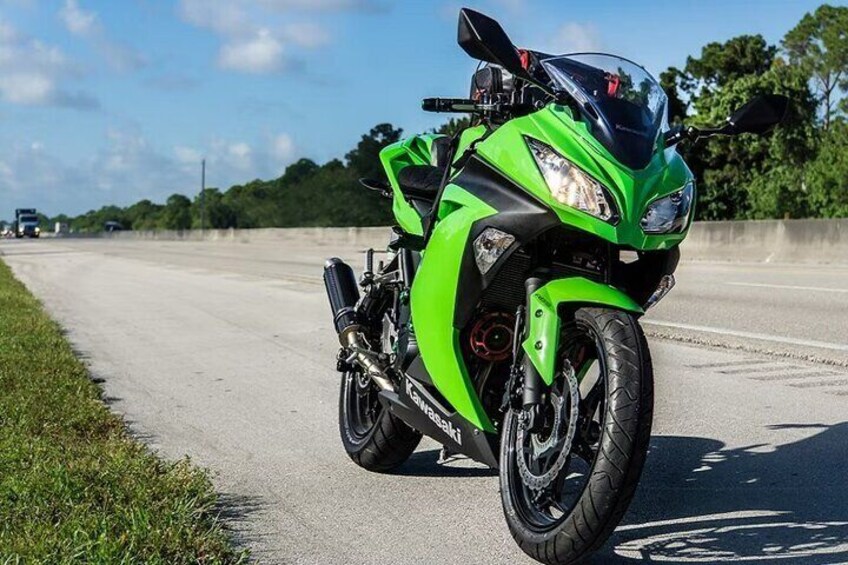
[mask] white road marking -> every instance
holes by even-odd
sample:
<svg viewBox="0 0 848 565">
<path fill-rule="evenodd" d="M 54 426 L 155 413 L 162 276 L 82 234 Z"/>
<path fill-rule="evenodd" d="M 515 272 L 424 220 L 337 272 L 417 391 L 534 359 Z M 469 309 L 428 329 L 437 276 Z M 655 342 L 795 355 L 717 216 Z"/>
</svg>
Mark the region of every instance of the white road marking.
<svg viewBox="0 0 848 565">
<path fill-rule="evenodd" d="M 848 344 L 842 344 L 795 338 L 750 332 L 740 331 L 728 329 L 677 323 L 667 321 L 653 320 L 644 320 L 645 324 L 663 327 L 693 331 L 728 336 L 780 343 L 790 345 L 812 347 L 831 350 L 848 352 Z"/>
<path fill-rule="evenodd" d="M 818 292 L 848 293 L 848 289 L 820 287 L 787 285 L 782 285 L 762 283 L 730 282 L 726 282 L 727 285 L 736 286 L 758 288 L 766 288 L 788 290 L 796 290 Z"/>
</svg>

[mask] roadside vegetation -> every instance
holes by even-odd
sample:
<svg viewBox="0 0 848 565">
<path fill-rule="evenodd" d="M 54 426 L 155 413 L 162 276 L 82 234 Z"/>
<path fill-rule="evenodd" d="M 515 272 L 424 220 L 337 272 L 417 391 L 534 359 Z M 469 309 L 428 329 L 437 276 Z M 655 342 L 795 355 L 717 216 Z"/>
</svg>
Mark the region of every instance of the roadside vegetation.
<svg viewBox="0 0 848 565">
<path fill-rule="evenodd" d="M 47 317 L 34 297 L 14 278 L 8 267 L 0 260 L 0 563 L 144 563 L 149 564 L 210 563 L 232 563 L 246 560 L 246 556 L 234 550 L 216 514 L 216 496 L 205 473 L 186 461 L 163 462 L 127 434 L 123 421 L 107 409 L 96 386 L 63 337 L 60 328 Z"/>
<path fill-rule="evenodd" d="M 790 29 L 778 45 L 771 45 L 760 35 L 745 35 L 706 45 L 698 55 L 690 56 L 683 68 L 669 68 L 659 77 L 670 98 L 669 116 L 672 121 L 701 126 L 719 124 L 734 110 L 756 94 L 775 93 L 787 95 L 793 103 L 787 123 L 775 135 L 765 138 L 746 136 L 713 139 L 680 147 L 699 182 L 698 220 L 830 217 L 848 217 L 848 65 L 848 7 L 823 5 Z M 291 165 L 280 178 L 234 186 L 224 191 L 209 188 L 205 194 L 207 226 L 218 228 L 384 225 L 391 223 L 390 202 L 357 186 L 357 178 L 383 176 L 377 154 L 382 147 L 399 139 L 402 131 L 387 123 L 374 127 L 345 158 L 320 165 L 305 158 Z M 61 216 L 50 220 L 68 222 L 75 231 L 99 231 L 106 221 L 117 220 L 129 229 L 187 229 L 200 227 L 200 199 L 173 194 L 163 205 L 144 200 L 126 208 L 110 206 L 72 218 Z M 441 129 L 452 130 L 468 124 L 468 120 L 453 120 Z M 459 93 L 465 85 L 454 85 Z M 638 53 L 625 54 L 638 59 Z"/>
</svg>

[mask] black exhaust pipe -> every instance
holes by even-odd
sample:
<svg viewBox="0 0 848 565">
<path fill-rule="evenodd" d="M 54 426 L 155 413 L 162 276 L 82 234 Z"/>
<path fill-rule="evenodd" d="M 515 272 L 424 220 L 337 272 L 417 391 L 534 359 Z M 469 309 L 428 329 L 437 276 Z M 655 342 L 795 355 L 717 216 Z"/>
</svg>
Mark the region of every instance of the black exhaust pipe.
<svg viewBox="0 0 848 565">
<path fill-rule="evenodd" d="M 355 306 L 359 299 L 358 285 L 355 276 L 351 267 L 338 258 L 331 258 L 326 261 L 324 269 L 324 281 L 334 320 L 334 323 L 337 333 L 342 334 L 346 329 L 358 324 Z"/>
<path fill-rule="evenodd" d="M 325 263 L 324 274 L 324 281 L 334 320 L 334 325 L 343 349 L 348 356 L 346 363 L 355 363 L 362 369 L 364 374 L 371 378 L 381 390 L 394 391 L 394 386 L 376 352 L 370 350 L 369 345 L 362 333 L 356 307 L 359 300 L 359 294 L 357 282 L 351 267 L 338 258 L 331 258 Z"/>
</svg>

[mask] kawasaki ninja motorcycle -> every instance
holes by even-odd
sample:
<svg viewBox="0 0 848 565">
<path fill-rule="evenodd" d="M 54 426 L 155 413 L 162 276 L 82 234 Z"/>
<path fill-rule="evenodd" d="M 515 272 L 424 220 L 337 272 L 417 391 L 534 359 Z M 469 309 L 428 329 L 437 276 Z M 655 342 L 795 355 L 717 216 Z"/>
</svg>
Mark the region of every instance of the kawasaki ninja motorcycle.
<svg viewBox="0 0 848 565">
<path fill-rule="evenodd" d="M 673 287 L 680 245 L 690 227 L 696 190 L 692 174 L 674 147 L 681 142 L 718 134 L 765 133 L 783 119 L 787 100 L 770 94 L 753 99 L 717 128 L 667 127 L 666 95 L 647 70 L 623 58 L 602 54 L 553 55 L 515 48 L 496 21 L 466 8 L 460 12 L 459 45 L 482 65 L 474 75 L 469 99 L 426 99 L 425 111 L 470 113 L 477 123 L 454 136 L 420 135 L 386 147 L 380 154 L 389 183 L 363 178 L 362 184 L 391 198 L 397 225 L 384 257 L 375 265 L 375 251 L 368 251 L 360 280 L 339 258 L 326 262 L 324 279 L 341 348 L 337 363 L 341 378 L 339 422 L 343 446 L 356 465 L 385 473 L 404 463 L 425 434 L 444 445 L 444 454 L 462 454 L 499 470 L 502 504 L 509 529 L 522 550 L 542 563 L 575 563 L 599 547 L 615 528 L 631 501 L 646 457 L 652 424 L 653 384 L 651 357 L 638 319 Z"/>
</svg>

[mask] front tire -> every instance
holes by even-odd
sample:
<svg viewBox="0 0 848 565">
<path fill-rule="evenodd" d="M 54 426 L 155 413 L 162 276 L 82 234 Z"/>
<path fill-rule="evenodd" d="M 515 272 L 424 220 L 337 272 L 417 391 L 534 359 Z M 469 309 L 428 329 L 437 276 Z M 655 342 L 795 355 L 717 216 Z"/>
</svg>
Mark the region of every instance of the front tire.
<svg viewBox="0 0 848 565">
<path fill-rule="evenodd" d="M 422 435 L 386 410 L 379 400 L 377 388 L 369 378 L 358 372 L 347 372 L 342 375 L 339 405 L 339 430 L 345 450 L 351 459 L 359 466 L 374 472 L 389 472 L 406 461 L 420 442 Z"/>
<path fill-rule="evenodd" d="M 634 317 L 624 312 L 600 308 L 581 308 L 576 311 L 572 320 L 564 321 L 560 359 L 562 371 L 546 399 L 554 408 L 548 408 L 548 415 L 560 411 L 559 417 L 546 416 L 546 421 L 562 427 L 565 420 L 574 431 L 559 433 L 555 430 L 532 432 L 526 429 L 521 411 L 510 410 L 505 417 L 500 456 L 500 484 L 503 509 L 511 534 L 524 552 L 542 563 L 562 565 L 579 562 L 601 546 L 619 523 L 634 495 L 647 453 L 651 429 L 653 405 L 653 376 L 650 356 L 644 336 Z M 563 435 L 561 452 L 552 454 L 552 442 Z"/>
</svg>

